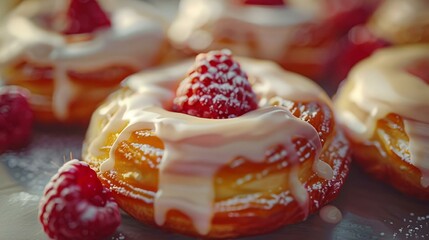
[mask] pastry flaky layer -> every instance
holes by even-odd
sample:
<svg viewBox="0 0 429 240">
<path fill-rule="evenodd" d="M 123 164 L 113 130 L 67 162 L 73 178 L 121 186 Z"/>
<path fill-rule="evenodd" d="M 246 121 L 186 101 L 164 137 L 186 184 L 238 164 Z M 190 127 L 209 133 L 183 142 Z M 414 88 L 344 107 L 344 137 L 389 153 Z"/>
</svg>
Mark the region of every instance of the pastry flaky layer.
<svg viewBox="0 0 429 240">
<path fill-rule="evenodd" d="M 55 28 L 61 21 L 58 16 L 66 11 L 67 1 L 58 1 L 50 0 L 44 1 L 30 0 L 24 2 L 6 18 L 0 37 L 0 64 L 1 76 L 5 83 L 11 85 L 19 85 L 27 88 L 31 91 L 30 102 L 38 121 L 43 122 L 55 122 L 88 123 L 91 114 L 102 100 L 109 94 L 118 88 L 120 82 L 129 75 L 159 62 L 165 45 L 165 21 L 147 5 L 137 0 L 114 1 L 104 0 L 98 1 L 112 21 L 112 27 L 101 28 L 91 33 L 65 35 Z"/>
<path fill-rule="evenodd" d="M 407 193 L 422 199 L 429 200 L 429 91 L 428 77 L 429 61 L 429 45 L 424 44 L 400 47 L 396 47 L 379 51 L 353 68 L 346 81 L 336 96 L 335 102 L 338 118 L 345 127 L 352 143 L 357 162 L 367 171 L 376 177 L 385 181 L 403 192 Z"/>
<path fill-rule="evenodd" d="M 259 108 L 236 118 L 224 119 L 205 119 L 170 111 L 177 86 L 193 62 L 189 61 L 134 75 L 126 81 L 123 88 L 112 95 L 93 115 L 84 145 L 83 158 L 97 171 L 102 182 L 111 189 L 121 207 L 131 215 L 144 222 L 189 235 L 213 238 L 233 237 L 264 233 L 284 225 L 301 221 L 336 197 L 347 175 L 350 163 L 348 142 L 336 126 L 329 99 L 320 88 L 309 80 L 298 75 L 285 71 L 271 62 L 240 58 L 236 58 L 248 76 L 259 101 Z"/>
</svg>

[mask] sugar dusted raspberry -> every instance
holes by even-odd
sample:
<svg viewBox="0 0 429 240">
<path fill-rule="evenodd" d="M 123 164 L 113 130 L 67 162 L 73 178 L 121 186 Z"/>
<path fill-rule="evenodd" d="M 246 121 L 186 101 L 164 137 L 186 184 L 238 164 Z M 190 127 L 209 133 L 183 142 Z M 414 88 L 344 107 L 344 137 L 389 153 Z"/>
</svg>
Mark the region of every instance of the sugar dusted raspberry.
<svg viewBox="0 0 429 240">
<path fill-rule="evenodd" d="M 251 5 L 258 5 L 275 6 L 282 6 L 286 4 L 286 0 L 244 0 L 244 4 Z"/>
<path fill-rule="evenodd" d="M 62 32 L 65 34 L 76 34 L 91 33 L 98 29 L 111 26 L 110 19 L 100 6 L 96 0 L 71 0 L 67 13 L 67 24 L 66 29 Z"/>
<path fill-rule="evenodd" d="M 5 87 L 0 87 L 0 153 L 9 149 L 16 149 L 24 146 L 31 140 L 33 120 L 33 113 L 30 107 L 27 99 L 29 94 L 25 89 L 13 86 L 9 86 Z"/>
<path fill-rule="evenodd" d="M 86 163 L 75 160 L 71 160 L 63 165 L 46 186 L 40 203 L 39 214 L 39 218 L 47 235 L 53 239 L 102 239 L 114 233 L 121 221 L 120 214 L 117 203 L 115 202 L 108 189 L 103 187 L 97 176 L 96 172 L 89 167 Z"/>
<path fill-rule="evenodd" d="M 193 67 L 186 78 L 181 83 L 177 90 L 174 101 L 173 110 L 179 112 L 199 117 L 217 119 L 234 118 L 257 108 L 257 100 L 255 95 L 245 73 L 242 70 L 239 64 L 233 60 L 231 53 L 227 50 L 221 51 L 212 51 L 205 54 L 199 54 L 197 57 Z"/>
</svg>

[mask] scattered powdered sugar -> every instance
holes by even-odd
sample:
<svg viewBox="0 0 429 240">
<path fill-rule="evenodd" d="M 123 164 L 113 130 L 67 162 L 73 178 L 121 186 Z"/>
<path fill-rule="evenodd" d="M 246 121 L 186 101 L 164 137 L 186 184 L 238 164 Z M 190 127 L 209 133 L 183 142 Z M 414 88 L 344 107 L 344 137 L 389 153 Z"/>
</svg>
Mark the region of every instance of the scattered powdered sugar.
<svg viewBox="0 0 429 240">
<path fill-rule="evenodd" d="M 121 233 L 117 233 L 116 235 L 111 238 L 111 240 L 123 240 L 127 239 L 125 235 Z"/>
<path fill-rule="evenodd" d="M 396 220 L 384 220 L 385 223 L 389 225 L 396 226 L 397 230 L 393 232 L 392 237 L 394 239 L 429 239 L 429 212 L 426 214 L 417 214 L 412 212 L 406 217 L 399 218 Z"/>
<path fill-rule="evenodd" d="M 40 129 L 36 129 L 30 144 L 25 148 L 18 151 L 10 151 L 0 155 L 0 163 L 6 167 L 12 178 L 20 184 L 26 187 L 28 192 L 33 193 L 41 194 L 45 185 L 52 176 L 56 173 L 58 169 L 64 162 L 69 160 L 73 157 L 80 158 L 81 154 L 81 149 L 84 133 L 84 129 L 77 129 L 64 131 L 63 129 L 57 131 L 53 130 Z"/>
</svg>

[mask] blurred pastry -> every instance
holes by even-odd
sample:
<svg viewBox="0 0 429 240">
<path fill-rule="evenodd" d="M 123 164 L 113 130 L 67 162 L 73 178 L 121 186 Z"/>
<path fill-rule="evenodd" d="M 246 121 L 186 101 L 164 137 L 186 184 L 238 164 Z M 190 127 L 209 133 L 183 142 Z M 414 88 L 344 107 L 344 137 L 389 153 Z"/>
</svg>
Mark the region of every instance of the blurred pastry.
<svg viewBox="0 0 429 240">
<path fill-rule="evenodd" d="M 420 43 L 425 43 L 429 44 L 429 1 L 425 0 L 385 0 L 370 18 L 366 24 L 357 26 L 351 29 L 346 38 L 342 41 L 340 49 L 341 54 L 337 60 L 334 66 L 335 71 L 332 71 L 332 77 L 339 81 L 343 80 L 354 65 L 361 60 L 369 56 L 378 49 L 394 45 L 400 45 Z"/>
<path fill-rule="evenodd" d="M 318 1 L 310 0 L 269 0 L 265 1 L 257 0 L 183 0 L 180 4 L 177 18 L 173 22 L 168 34 L 174 46 L 190 54 L 214 49 L 227 48 L 231 49 L 235 54 L 250 57 L 275 61 L 288 70 L 302 74 L 315 80 L 320 79 L 325 73 L 328 65 L 334 57 L 337 38 L 350 27 L 365 20 L 358 20 L 368 15 L 363 13 L 368 1 L 342 0 L 343 1 L 329 0 Z"/>
<path fill-rule="evenodd" d="M 30 103 L 39 122 L 50 123 L 55 122 L 84 124 L 88 122 L 93 111 L 106 96 L 118 87 L 119 83 L 126 77 L 140 70 L 156 64 L 162 56 L 165 43 L 165 22 L 151 7 L 139 1 L 133 0 L 116 1 L 102 0 L 98 2 L 94 0 L 74 0 L 66 1 L 50 0 L 42 1 L 30 0 L 24 2 L 7 17 L 0 39 L 0 59 L 1 75 L 6 84 L 23 86 L 31 91 Z"/>
</svg>

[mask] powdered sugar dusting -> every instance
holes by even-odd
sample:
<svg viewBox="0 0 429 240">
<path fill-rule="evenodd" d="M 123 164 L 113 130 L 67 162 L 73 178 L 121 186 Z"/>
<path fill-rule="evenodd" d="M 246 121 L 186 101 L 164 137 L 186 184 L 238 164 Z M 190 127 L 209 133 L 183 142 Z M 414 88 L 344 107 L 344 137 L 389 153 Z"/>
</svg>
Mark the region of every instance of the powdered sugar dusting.
<svg viewBox="0 0 429 240">
<path fill-rule="evenodd" d="M 229 50 L 223 50 L 219 51 L 214 51 L 204 54 L 199 54 L 187 77 L 181 83 L 177 91 L 174 103 L 173 110 L 195 116 L 214 119 L 231 118 L 239 116 L 249 111 L 257 108 L 257 99 L 247 78 L 246 73 L 242 71 L 239 63 L 233 60 Z"/>
<path fill-rule="evenodd" d="M 10 151 L 1 155 L 0 159 L 0 163 L 2 163 L 10 169 L 12 176 L 15 180 L 25 186 L 29 192 L 40 194 L 51 176 L 52 176 L 65 161 L 70 160 L 70 155 L 78 157 L 81 151 L 81 144 L 83 140 L 84 129 L 70 129 L 70 131 L 63 131 L 40 129 L 36 129 L 32 140 L 28 146 L 20 151 Z"/>
</svg>

